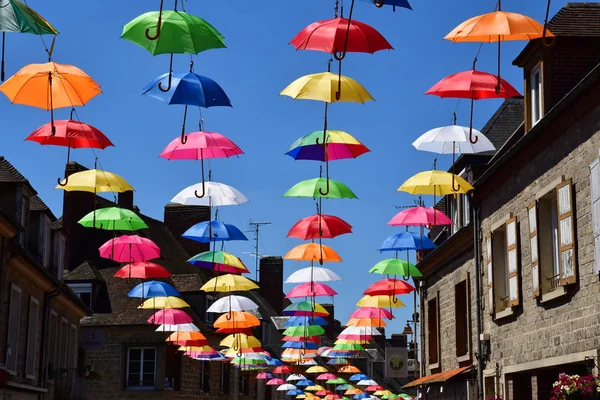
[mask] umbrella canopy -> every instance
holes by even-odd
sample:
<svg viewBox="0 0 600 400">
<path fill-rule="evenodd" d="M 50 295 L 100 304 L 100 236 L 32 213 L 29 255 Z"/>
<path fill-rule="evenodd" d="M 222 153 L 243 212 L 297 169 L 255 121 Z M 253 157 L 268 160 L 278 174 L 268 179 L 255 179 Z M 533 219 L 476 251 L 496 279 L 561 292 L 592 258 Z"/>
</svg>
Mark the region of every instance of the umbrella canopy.
<svg viewBox="0 0 600 400">
<path fill-rule="evenodd" d="M 311 198 L 337 198 L 358 199 L 357 197 L 351 189 L 341 182 L 335 180 L 323 178 L 315 178 L 309 180 L 301 181 L 288 190 L 283 196 L 286 197 Z M 327 182 L 329 182 L 329 191 L 327 191 Z M 328 193 L 325 195 L 320 193 Z"/>
<path fill-rule="evenodd" d="M 139 279 L 166 278 L 172 275 L 168 270 L 158 264 L 153 263 L 149 262 L 134 262 L 126 265 L 117 271 L 113 276 L 119 278 L 130 279 L 134 278 Z"/>
<path fill-rule="evenodd" d="M 185 143 L 178 137 L 171 141 L 160 154 L 160 157 L 169 160 L 197 160 L 215 158 L 226 158 L 239 155 L 244 154 L 242 150 L 232 141 L 220 133 L 197 131 L 185 135 Z"/>
<path fill-rule="evenodd" d="M 498 77 L 488 73 L 475 70 L 468 70 L 451 75 L 443 79 L 430 88 L 425 94 L 434 95 L 444 98 L 461 98 L 478 100 L 496 98 L 510 98 L 520 96 L 519 92 L 505 80 L 500 77 L 500 86 L 499 91 L 496 90 L 498 86 Z"/>
<path fill-rule="evenodd" d="M 285 384 L 285 382 L 283 379 L 277 378 L 273 378 L 266 382 L 266 385 L 274 386 L 278 385 Z"/>
<path fill-rule="evenodd" d="M 209 243 L 213 241 L 249 240 L 236 226 L 216 220 L 214 221 L 204 221 L 194 225 L 182 234 L 182 238 L 190 239 L 202 243 Z"/>
<path fill-rule="evenodd" d="M 356 373 L 358 374 L 353 375 L 348 379 L 351 381 L 355 381 L 368 380 L 369 378 L 367 375 L 359 373 Z"/>
<path fill-rule="evenodd" d="M 351 395 L 362 394 L 363 392 L 363 391 L 357 388 L 353 388 L 355 389 L 350 389 L 345 392 L 344 394 L 347 395 Z"/>
<path fill-rule="evenodd" d="M 313 318 L 308 316 L 291 316 L 284 324 L 285 327 L 294 326 L 299 326 L 318 325 L 323 326 L 328 324 L 326 320 L 322 317 L 317 316 Z"/>
<path fill-rule="evenodd" d="M 283 310 L 281 314 L 288 316 L 320 316 L 324 317 L 329 315 L 329 313 L 324 307 L 317 303 L 313 303 L 309 301 L 302 301 L 300 302 L 292 303 Z"/>
<path fill-rule="evenodd" d="M 365 307 L 361 307 L 350 314 L 350 318 L 382 318 L 393 319 L 394 317 L 391 312 L 384 308 Z"/>
<path fill-rule="evenodd" d="M 260 325 L 260 321 L 253 315 L 249 313 L 240 311 L 231 311 L 233 312 L 228 312 L 220 316 L 214 323 L 214 328 L 229 328 L 233 326 L 241 328 L 248 328 L 258 326 Z"/>
<path fill-rule="evenodd" d="M 296 388 L 296 386 L 291 384 L 283 384 L 276 388 L 277 391 L 282 391 L 295 390 Z"/>
<path fill-rule="evenodd" d="M 371 385 L 366 388 L 365 391 L 370 391 L 375 392 L 380 390 L 384 390 L 385 389 L 381 386 L 376 384 L 375 385 Z"/>
<path fill-rule="evenodd" d="M 28 33 L 38 35 L 57 35 L 58 31 L 47 21 L 34 10 L 17 0 L 4 0 L 0 2 L 1 11 L 0 14 L 0 32 L 7 32 Z"/>
<path fill-rule="evenodd" d="M 325 367 L 319 366 L 312 366 L 306 370 L 306 373 L 310 374 L 319 373 L 325 373 L 328 371 Z"/>
<path fill-rule="evenodd" d="M 174 325 L 166 324 L 161 325 L 154 331 L 161 332 L 181 332 L 185 331 L 192 332 L 199 332 L 200 330 L 195 324 L 191 323 L 187 323 L 183 324 L 178 324 Z"/>
<path fill-rule="evenodd" d="M 156 281 L 147 281 L 149 282 L 144 282 L 134 287 L 128 294 L 129 297 L 144 298 L 164 297 L 175 296 L 181 296 L 179 292 L 174 288 L 170 285 L 164 282 Z"/>
<path fill-rule="evenodd" d="M 294 283 L 317 282 L 338 281 L 342 279 L 334 272 L 328 269 L 320 267 L 307 267 L 299 270 L 295 272 L 286 279 L 285 283 Z"/>
<path fill-rule="evenodd" d="M 216 330 L 216 333 L 228 334 L 237 333 L 241 333 L 250 336 L 253 334 L 252 329 L 248 328 L 220 328 Z"/>
<path fill-rule="evenodd" d="M 200 289 L 201 291 L 210 292 L 222 292 L 243 291 L 247 291 L 255 289 L 259 289 L 257 285 L 249 279 L 238 275 L 227 274 L 213 278 L 203 285 Z"/>
<path fill-rule="evenodd" d="M 66 179 L 60 182 L 55 188 L 67 191 L 81 191 L 94 193 L 109 192 L 118 192 L 120 193 L 134 190 L 128 182 L 119 175 L 103 170 L 93 169 L 72 174 Z"/>
<path fill-rule="evenodd" d="M 288 381 L 298 381 L 306 379 L 307 378 L 303 375 L 299 374 L 292 374 L 285 380 Z"/>
<path fill-rule="evenodd" d="M 417 267 L 407 261 L 399 259 L 393 258 L 395 259 L 389 259 L 383 260 L 374 265 L 369 271 L 369 273 L 375 273 L 387 275 L 409 276 L 418 277 L 423 277 Z"/>
<path fill-rule="evenodd" d="M 354 388 L 355 387 L 350 384 L 346 383 L 347 384 L 341 384 L 337 386 L 336 386 L 335 390 L 338 391 L 344 391 L 349 390 Z M 348 366 L 343 366 L 343 367 L 339 369 L 341 369 L 345 367 L 350 367 Z"/>
<path fill-rule="evenodd" d="M 0 91 L 8 97 L 12 103 L 32 106 L 46 110 L 68 107 L 83 106 L 94 97 L 101 93 L 100 86 L 91 78 L 80 69 L 74 66 L 49 62 L 42 64 L 30 64 L 24 67 L 0 86 Z"/>
<path fill-rule="evenodd" d="M 428 131 L 415 140 L 412 144 L 417 150 L 433 152 L 439 154 L 452 154 L 456 153 L 463 154 L 472 154 L 490 151 L 494 151 L 495 147 L 487 137 L 480 132 L 472 128 L 454 125 L 439 127 Z"/>
<path fill-rule="evenodd" d="M 316 380 L 329 380 L 336 379 L 337 377 L 337 376 L 331 373 L 324 373 L 318 376 L 317 376 Z"/>
<path fill-rule="evenodd" d="M 358 386 L 376 386 L 377 384 L 378 383 L 373 380 L 369 379 L 365 379 L 367 380 L 362 380 L 357 383 Z"/>
<path fill-rule="evenodd" d="M 317 214 L 312 216 L 304 218 L 297 222 L 290 230 L 287 235 L 287 237 L 294 237 L 303 240 L 308 240 L 320 238 L 333 238 L 345 234 L 352 233 L 352 226 L 340 218 L 335 216 L 329 215 Z"/>
<path fill-rule="evenodd" d="M 349 366 L 345 366 L 341 367 L 338 371 L 340 373 L 360 373 L 360 371 L 357 367 L 350 365 Z"/>
<path fill-rule="evenodd" d="M 278 374 L 282 374 L 291 373 L 292 371 L 292 369 L 288 366 L 279 366 L 273 369 L 273 373 Z M 281 383 L 285 383 L 285 380 L 284 382 Z"/>
<path fill-rule="evenodd" d="M 134 43 L 145 49 L 153 55 L 164 54 L 195 54 L 210 49 L 225 48 L 224 37 L 211 25 L 201 18 L 180 11 L 163 11 L 159 12 L 148 12 L 137 17 L 125 25 L 121 37 Z M 160 35 L 154 39 L 148 37 L 148 31 Z M 160 25 L 160 31 L 156 31 Z"/>
<path fill-rule="evenodd" d="M 355 304 L 359 307 L 366 307 L 389 308 L 393 308 L 404 307 L 405 305 L 404 303 L 395 297 L 387 295 L 382 295 L 374 296 L 366 295 Z"/>
<path fill-rule="evenodd" d="M 342 335 L 360 335 L 364 336 L 365 335 L 376 336 L 381 335 L 381 332 L 377 329 L 373 327 L 347 327 L 339 334 Z"/>
<path fill-rule="evenodd" d="M 422 235 L 411 232 L 405 231 L 386 238 L 380 248 L 381 251 L 393 251 L 416 250 L 426 250 L 433 249 L 437 247 L 426 235 Z"/>
<path fill-rule="evenodd" d="M 418 173 L 403 183 L 396 191 L 403 191 L 413 195 L 418 194 L 422 194 L 442 196 L 459 193 L 467 193 L 474 188 L 465 180 L 461 177 L 444 171 L 433 170 Z M 459 189 L 455 190 L 453 186 L 454 181 L 460 185 Z"/>
<path fill-rule="evenodd" d="M 314 384 L 314 382 L 305 378 L 300 380 L 296 383 L 296 386 L 303 386 L 307 387 L 315 385 Z"/>
<path fill-rule="evenodd" d="M 192 323 L 193 319 L 190 315 L 183 311 L 178 309 L 165 308 L 158 311 L 151 316 L 147 321 L 148 323 L 155 324 L 165 324 L 174 325 Z"/>
<path fill-rule="evenodd" d="M 290 391 L 286 392 L 286 396 L 295 396 L 300 395 L 304 393 L 302 390 L 298 389 L 294 389 L 292 390 L 288 390 Z"/>
<path fill-rule="evenodd" d="M 294 336 L 304 337 L 309 336 L 318 336 L 324 334 L 325 331 L 323 327 L 317 325 L 313 326 L 304 326 L 289 327 L 284 330 L 283 335 Z"/>
<path fill-rule="evenodd" d="M 315 392 L 321 390 L 325 390 L 325 388 L 323 386 L 319 385 L 314 385 L 305 388 L 305 391 L 313 391 Z"/>
<path fill-rule="evenodd" d="M 347 382 L 346 380 L 340 377 L 334 377 L 336 378 L 331 378 L 327 380 L 326 384 L 336 384 L 334 385 L 342 384 L 346 384 Z"/>
<path fill-rule="evenodd" d="M 345 325 L 346 326 L 364 327 L 362 326 L 370 327 L 384 327 L 387 325 L 382 319 L 376 318 L 350 318 Z M 334 349 L 339 350 L 355 350 L 356 348 L 351 346 L 355 346 L 357 344 L 340 344 L 341 347 L 337 347 L 337 343 Z M 362 345 L 358 350 L 362 349 Z M 347 347 L 343 347 L 344 346 L 349 346 Z"/>
<path fill-rule="evenodd" d="M 407 294 L 412 292 L 416 289 L 411 285 L 403 280 L 394 279 L 388 278 L 374 283 L 365 290 L 364 294 L 373 296 L 378 295 L 396 295 Z"/>
<path fill-rule="evenodd" d="M 196 192 L 200 193 L 203 189 L 203 183 L 195 184 L 184 189 L 171 199 L 171 203 L 186 205 L 207 206 L 216 206 L 239 205 L 249 201 L 243 194 L 233 187 L 217 182 L 204 182 L 205 192 L 205 196 L 199 199 L 195 194 Z"/>
<path fill-rule="evenodd" d="M 229 253 L 222 251 L 208 251 L 196 255 L 188 260 L 191 264 L 199 267 L 211 269 L 214 271 L 231 273 L 234 274 L 248 273 L 249 271 L 247 268 L 239 258 Z"/>
<path fill-rule="evenodd" d="M 261 344 L 259 340 L 254 336 L 250 336 L 240 333 L 234 333 L 224 338 L 220 343 L 220 345 L 226 347 L 235 349 L 239 349 L 260 348 Z"/>
<path fill-rule="evenodd" d="M 331 248 L 327 246 L 314 243 L 310 243 L 297 246 L 290 250 L 283 258 L 288 260 L 305 261 L 335 262 L 341 262 L 342 260 L 340 256 Z"/>
<path fill-rule="evenodd" d="M 327 130 L 325 134 L 326 149 L 322 144 L 317 144 L 317 139 L 322 141 L 323 131 L 319 130 L 311 133 L 296 140 L 285 154 L 297 160 L 330 161 L 343 159 L 356 158 L 365 153 L 370 151 L 366 146 L 349 134 L 343 131 L 335 130 Z"/>
<path fill-rule="evenodd" d="M 132 211 L 127 209 L 116 207 L 109 207 L 96 210 L 89 213 L 79 220 L 78 223 L 85 227 L 109 230 L 128 231 L 133 231 L 148 228 L 145 222 L 136 214 Z"/>
<path fill-rule="evenodd" d="M 341 52 L 359 52 L 372 54 L 381 50 L 393 50 L 393 48 L 381 34 L 377 30 L 366 24 L 355 20 L 350 21 L 345 18 L 333 18 L 312 23 L 306 27 L 293 38 L 290 43 L 298 50 L 313 50 L 325 52 L 331 54 Z"/>
<path fill-rule="evenodd" d="M 274 377 L 272 373 L 268 372 L 261 372 L 263 373 L 259 373 L 256 377 L 257 381 L 258 380 L 272 379 Z"/>
<path fill-rule="evenodd" d="M 75 149 L 80 148 L 89 148 L 104 149 L 110 146 L 114 146 L 112 142 L 99 130 L 93 126 L 85 123 L 68 119 L 70 120 L 60 120 L 54 121 L 54 133 L 52 130 L 52 123 L 45 124 L 38 128 L 24 140 L 36 142 L 42 145 L 51 145 L 67 147 Z"/>
<path fill-rule="evenodd" d="M 171 77 L 172 81 L 171 89 L 165 92 L 159 89 L 159 85 L 165 87 L 168 85 L 169 73 L 166 73 L 152 80 L 143 90 L 143 94 L 157 99 L 172 105 L 172 104 L 189 105 L 207 108 L 217 106 L 232 107 L 230 100 L 223 89 L 213 80 L 207 77 L 190 72 L 184 73 L 173 72 Z"/>
<path fill-rule="evenodd" d="M 181 332 L 174 332 L 169 335 L 166 340 L 167 341 L 171 341 L 175 342 L 191 340 L 206 340 L 206 338 L 202 333 L 195 331 L 185 331 Z"/>
<path fill-rule="evenodd" d="M 339 76 L 330 72 L 324 72 L 315 74 L 307 75 L 297 79 L 285 88 L 280 94 L 291 97 L 294 99 L 301 99 L 323 101 L 328 103 L 339 102 L 353 102 L 364 103 L 370 100 L 374 100 L 372 96 L 357 81 L 345 76 Z M 341 85 L 341 90 L 338 90 L 338 85 Z M 339 99 L 335 96 L 338 94 Z"/>
<path fill-rule="evenodd" d="M 176 297 L 168 296 L 170 297 L 156 297 L 150 298 L 144 301 L 137 309 L 156 309 L 179 308 L 186 308 L 191 306 L 180 298 Z"/>
<path fill-rule="evenodd" d="M 445 225 L 452 225 L 453 221 L 444 213 L 436 209 L 429 207 L 419 206 L 403 210 L 394 216 L 387 224 L 391 226 L 422 226 Z"/>
<path fill-rule="evenodd" d="M 337 292 L 330 287 L 324 284 L 317 282 L 308 282 L 299 285 L 294 288 L 287 293 L 286 298 L 300 298 L 304 297 L 325 296 L 332 296 L 337 295 Z"/>
<path fill-rule="evenodd" d="M 257 304 L 248 298 L 243 296 L 231 295 L 219 299 L 214 302 L 205 312 L 218 313 L 223 313 L 231 311 L 237 311 L 256 310 L 260 307 Z"/>
<path fill-rule="evenodd" d="M 123 235 L 112 239 L 103 244 L 99 249 L 100 256 L 118 262 L 142 262 L 161 257 L 160 256 L 160 249 L 154 242 L 149 239 L 141 237 L 137 235 Z"/>
</svg>

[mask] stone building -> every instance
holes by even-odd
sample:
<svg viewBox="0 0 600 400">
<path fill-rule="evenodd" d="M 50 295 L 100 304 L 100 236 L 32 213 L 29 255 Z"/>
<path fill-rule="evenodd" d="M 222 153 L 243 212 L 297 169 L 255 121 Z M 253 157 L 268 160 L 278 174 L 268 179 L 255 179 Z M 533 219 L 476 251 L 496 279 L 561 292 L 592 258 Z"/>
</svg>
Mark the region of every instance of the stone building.
<svg viewBox="0 0 600 400">
<path fill-rule="evenodd" d="M 429 376 L 410 384 L 421 388 L 423 398 L 460 398 L 448 391 L 462 379 L 471 392 L 460 392 L 462 398 L 476 398 L 477 332 L 475 285 L 481 288 L 481 340 L 485 398 L 525 399 L 549 399 L 553 383 L 561 373 L 587 374 L 596 371 L 600 344 L 599 266 L 600 238 L 600 171 L 598 167 L 600 143 L 600 102 L 597 95 L 600 88 L 600 3 L 569 3 L 549 21 L 549 28 L 557 37 L 549 48 L 539 40 L 531 41 L 513 63 L 524 69 L 524 110 L 518 125 L 486 162 L 464 165 L 454 170 L 463 170 L 475 187 L 473 199 L 477 214 L 475 232 L 471 219 L 464 220 L 468 226 L 453 228 L 443 244 L 419 263 L 425 276 L 421 293 L 424 346 L 423 363 Z M 474 231 L 477 238 L 481 276 L 475 277 L 473 243 Z M 454 217 L 461 209 L 451 197 L 440 204 Z"/>
<path fill-rule="evenodd" d="M 78 340 L 80 329 L 80 319 L 91 312 L 63 282 L 65 236 L 56 223 L 57 219 L 40 198 L 27 179 L 3 157 L 0 157 L 0 392 L 5 399 L 55 399 L 72 398 L 80 393 L 77 376 Z"/>
</svg>

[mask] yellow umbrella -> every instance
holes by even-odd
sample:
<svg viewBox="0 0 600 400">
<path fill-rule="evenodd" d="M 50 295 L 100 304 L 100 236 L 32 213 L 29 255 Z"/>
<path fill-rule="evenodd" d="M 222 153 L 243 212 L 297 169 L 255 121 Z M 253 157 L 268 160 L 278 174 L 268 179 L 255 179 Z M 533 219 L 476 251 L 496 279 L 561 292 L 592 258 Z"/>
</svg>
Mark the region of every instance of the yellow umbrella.
<svg viewBox="0 0 600 400">
<path fill-rule="evenodd" d="M 329 371 L 325 368 L 321 366 L 312 366 L 306 370 L 306 373 L 325 373 Z"/>
<path fill-rule="evenodd" d="M 237 349 L 242 348 L 254 348 L 261 347 L 261 342 L 255 337 L 240 333 L 237 333 L 226 336 L 220 343 L 221 346 Z"/>
<path fill-rule="evenodd" d="M 329 103 L 338 102 L 353 102 L 364 103 L 374 99 L 360 83 L 346 76 L 339 76 L 330 72 L 325 72 L 314 74 L 306 75 L 297 79 L 285 88 L 280 94 L 291 97 L 294 99 L 304 99 L 322 101 Z"/>
<path fill-rule="evenodd" d="M 371 343 L 371 340 L 367 340 L 347 339 L 337 339 L 335 342 L 335 344 L 366 344 Z M 340 372 L 342 371 L 337 371 Z"/>
<path fill-rule="evenodd" d="M 200 289 L 201 291 L 210 292 L 220 292 L 243 291 L 247 291 L 259 288 L 254 282 L 247 278 L 237 275 L 227 274 L 213 278 L 203 285 Z"/>
<path fill-rule="evenodd" d="M 181 346 L 177 349 L 180 351 L 186 351 L 193 352 L 191 351 L 198 352 L 211 352 L 215 350 L 210 346 L 206 345 L 207 346 Z"/>
<path fill-rule="evenodd" d="M 393 300 L 393 296 L 372 296 L 366 295 L 356 303 L 356 306 L 361 307 L 389 308 L 396 308 L 406 306 L 397 298 L 395 304 Z"/>
<path fill-rule="evenodd" d="M 107 192 L 119 192 L 134 191 L 133 187 L 119 175 L 106 171 L 95 169 L 75 173 L 60 182 L 55 188 L 70 191 L 81 191 L 94 193 Z"/>
<path fill-rule="evenodd" d="M 461 193 L 466 193 L 474 188 L 465 180 L 459 176 L 443 171 L 433 170 L 421 172 L 413 176 L 403 183 L 397 190 L 406 192 L 410 194 L 424 194 L 437 196 L 442 195 L 447 195 Z M 458 188 L 453 188 L 453 178 L 458 184 Z"/>
<path fill-rule="evenodd" d="M 150 298 L 144 301 L 137 309 L 160 309 L 183 308 L 190 307 L 190 305 L 183 300 L 177 297 L 171 296 L 166 297 L 156 297 Z"/>
<path fill-rule="evenodd" d="M 313 385 L 305 388 L 305 391 L 316 391 L 314 392 L 321 390 L 325 390 L 325 388 L 323 386 L 319 385 Z"/>
</svg>

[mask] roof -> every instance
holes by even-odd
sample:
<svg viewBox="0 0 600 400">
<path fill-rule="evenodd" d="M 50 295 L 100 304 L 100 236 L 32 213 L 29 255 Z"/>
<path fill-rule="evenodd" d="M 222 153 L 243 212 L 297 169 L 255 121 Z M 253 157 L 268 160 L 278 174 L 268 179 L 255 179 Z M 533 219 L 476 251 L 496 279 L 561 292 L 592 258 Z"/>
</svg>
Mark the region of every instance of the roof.
<svg viewBox="0 0 600 400">
<path fill-rule="evenodd" d="M 492 142 L 496 150 L 500 149 L 522 123 L 524 119 L 524 101 L 523 97 L 507 98 L 480 131 Z M 495 152 L 481 153 L 484 154 L 494 154 Z"/>
<path fill-rule="evenodd" d="M 171 277 L 175 288 L 180 292 L 197 292 L 204 282 L 200 276 L 196 273 L 197 274 L 185 274 L 175 275 Z"/>
<path fill-rule="evenodd" d="M 468 366 L 446 371 L 439 373 L 426 376 L 419 378 L 403 386 L 404 389 L 419 386 L 424 386 L 435 383 L 440 383 L 445 382 L 459 375 L 472 369 L 472 366 Z"/>
<path fill-rule="evenodd" d="M 4 158 L 4 156 L 0 156 L 0 182 L 13 183 L 30 183 L 9 161 Z"/>
<path fill-rule="evenodd" d="M 64 281 L 84 281 L 93 280 L 104 281 L 104 279 L 97 268 L 93 262 L 86 261 L 73 270 L 68 272 L 64 276 Z"/>
<path fill-rule="evenodd" d="M 289 320 L 290 316 L 271 316 L 271 319 L 273 323 L 278 330 L 285 330 L 286 328 L 285 323 Z"/>
<path fill-rule="evenodd" d="M 555 36 L 595 36 L 600 37 L 600 3 L 594 2 L 568 2 L 566 6 L 560 9 L 548 23 L 548 28 Z"/>
</svg>

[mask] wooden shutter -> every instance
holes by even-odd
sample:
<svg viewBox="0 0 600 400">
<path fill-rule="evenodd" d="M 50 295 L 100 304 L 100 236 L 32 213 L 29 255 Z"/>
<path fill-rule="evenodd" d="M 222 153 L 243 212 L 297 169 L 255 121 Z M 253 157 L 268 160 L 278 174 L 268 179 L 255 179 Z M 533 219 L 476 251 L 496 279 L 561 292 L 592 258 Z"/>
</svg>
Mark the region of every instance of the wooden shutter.
<svg viewBox="0 0 600 400">
<path fill-rule="evenodd" d="M 532 289 L 534 298 L 538 297 L 541 293 L 540 286 L 540 277 L 539 250 L 538 222 L 537 207 L 537 203 L 535 200 L 528 208 L 528 220 L 530 244 L 531 267 L 532 275 Z"/>
<path fill-rule="evenodd" d="M 29 317 L 27 338 L 26 365 L 25 369 L 26 377 L 31 379 L 35 378 L 36 363 L 38 330 L 39 314 L 39 301 L 33 297 L 30 297 Z"/>
<path fill-rule="evenodd" d="M 590 166 L 591 193 L 593 230 L 594 240 L 594 272 L 599 275 L 600 271 L 600 158 L 594 161 Z"/>
<path fill-rule="evenodd" d="M 508 287 L 509 291 L 508 296 L 508 306 L 511 307 L 516 306 L 520 304 L 519 283 L 519 267 L 518 236 L 517 221 L 515 216 L 506 222 L 506 240 L 507 258 L 506 263 L 508 271 Z"/>
<path fill-rule="evenodd" d="M 494 292 L 493 281 L 493 273 L 492 250 L 492 243 L 491 236 L 487 236 L 485 239 L 486 253 L 486 262 L 488 281 L 488 313 L 493 314 L 495 310 L 494 304 L 495 304 Z"/>
<path fill-rule="evenodd" d="M 21 314 L 21 289 L 13 284 L 11 287 L 11 291 L 9 305 L 8 328 L 6 356 L 6 368 L 8 371 L 15 372 L 17 371 L 17 365 Z"/>
<path fill-rule="evenodd" d="M 557 195 L 558 221 L 558 236 L 559 250 L 560 278 L 559 283 L 562 285 L 575 283 L 577 275 L 577 264 L 575 250 L 575 222 L 573 216 L 573 204 L 571 178 L 558 185 L 556 189 Z"/>
</svg>

